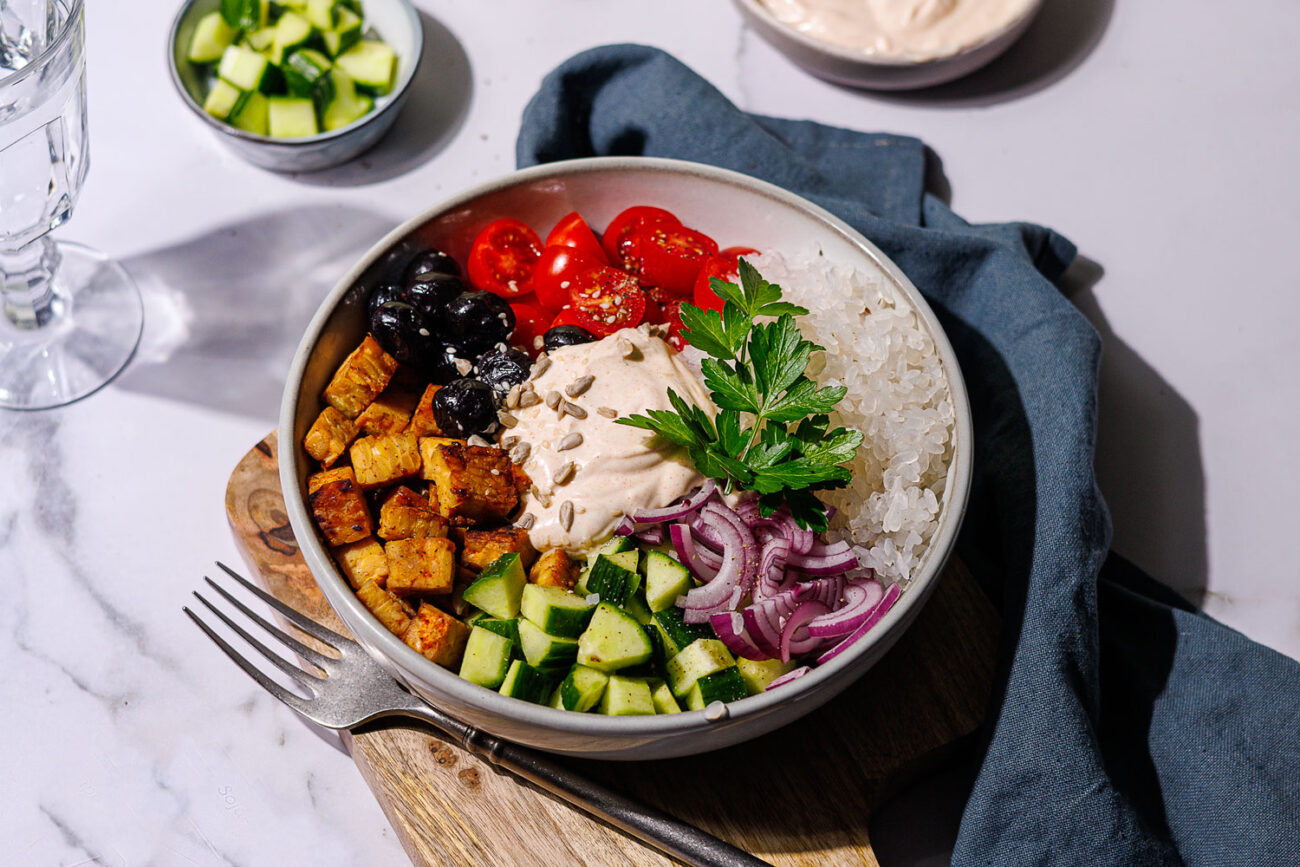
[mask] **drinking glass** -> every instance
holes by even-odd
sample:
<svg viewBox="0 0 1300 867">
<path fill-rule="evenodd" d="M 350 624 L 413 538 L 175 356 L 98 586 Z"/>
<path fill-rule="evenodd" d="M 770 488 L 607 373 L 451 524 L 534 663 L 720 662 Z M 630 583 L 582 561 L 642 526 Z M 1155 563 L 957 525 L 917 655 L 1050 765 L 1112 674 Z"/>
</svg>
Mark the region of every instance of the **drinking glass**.
<svg viewBox="0 0 1300 867">
<path fill-rule="evenodd" d="M 122 267 L 85 246 L 52 240 L 47 234 L 69 219 L 87 172 L 88 158 L 83 0 L 0 0 L 0 294 L 4 314 L 0 319 L 0 408 L 39 409 L 67 404 L 100 388 L 125 366 L 140 339 L 143 315 L 139 291 Z"/>
</svg>

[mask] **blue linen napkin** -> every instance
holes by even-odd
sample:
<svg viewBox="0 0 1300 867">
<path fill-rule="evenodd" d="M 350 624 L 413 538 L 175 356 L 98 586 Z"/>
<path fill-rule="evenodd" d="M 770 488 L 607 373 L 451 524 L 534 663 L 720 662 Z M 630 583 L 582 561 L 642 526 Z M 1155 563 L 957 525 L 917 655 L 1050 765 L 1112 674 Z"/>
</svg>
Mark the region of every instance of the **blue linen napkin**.
<svg viewBox="0 0 1300 867">
<path fill-rule="evenodd" d="M 593 155 L 641 155 L 696 160 L 751 174 L 803 195 L 849 222 L 893 259 L 928 298 L 955 347 L 968 385 L 975 423 L 976 477 L 958 552 L 1000 603 L 1004 626 L 999 688 L 991 712 L 981 767 L 964 814 L 954 855 L 956 864 L 1300 864 L 1300 666 L 1198 612 L 1177 595 L 1109 552 L 1111 522 L 1092 475 L 1100 337 L 1053 285 L 1076 254 L 1073 244 L 1048 229 L 1025 223 L 971 226 L 925 189 L 926 148 L 916 139 L 745 114 L 696 73 L 659 49 L 617 44 L 580 53 L 549 74 L 525 111 L 516 150 L 519 166 Z"/>
</svg>

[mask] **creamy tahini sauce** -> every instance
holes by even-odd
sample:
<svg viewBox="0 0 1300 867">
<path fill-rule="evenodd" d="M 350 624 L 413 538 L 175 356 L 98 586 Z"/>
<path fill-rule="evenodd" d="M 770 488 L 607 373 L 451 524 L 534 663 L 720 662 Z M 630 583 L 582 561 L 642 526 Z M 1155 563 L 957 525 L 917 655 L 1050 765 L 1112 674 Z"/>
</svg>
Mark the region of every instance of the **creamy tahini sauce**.
<svg viewBox="0 0 1300 867">
<path fill-rule="evenodd" d="M 1021 18 L 1035 5 L 1035 0 L 760 0 L 774 16 L 787 25 L 811 37 L 866 54 L 904 59 L 923 60 L 950 55 L 981 42 Z"/>
<path fill-rule="evenodd" d="M 666 394 L 668 388 L 714 415 L 716 411 L 702 383 L 680 360 L 668 344 L 643 329 L 624 329 L 597 342 L 561 348 L 549 353 L 550 367 L 534 381 L 536 393 L 543 398 L 553 390 L 587 412 L 585 420 L 561 414 L 543 403 L 514 411 L 518 425 L 502 433 L 530 444 L 530 454 L 522 465 L 537 490 L 524 496 L 524 511 L 535 518 L 528 535 L 538 550 L 560 547 L 572 552 L 587 552 L 611 535 L 623 514 L 637 510 L 665 506 L 704 481 L 682 449 L 664 443 L 650 432 L 620 424 L 600 413 L 600 408 L 613 409 L 620 418 L 650 409 L 673 410 Z M 565 395 L 564 388 L 587 374 L 595 377 L 587 392 L 573 398 Z M 572 502 L 575 516 L 568 531 L 560 523 L 564 502 Z M 559 448 L 567 434 L 581 433 L 582 444 L 560 452 Z M 563 485 L 555 482 L 563 467 L 571 461 L 577 466 L 571 479 Z"/>
</svg>

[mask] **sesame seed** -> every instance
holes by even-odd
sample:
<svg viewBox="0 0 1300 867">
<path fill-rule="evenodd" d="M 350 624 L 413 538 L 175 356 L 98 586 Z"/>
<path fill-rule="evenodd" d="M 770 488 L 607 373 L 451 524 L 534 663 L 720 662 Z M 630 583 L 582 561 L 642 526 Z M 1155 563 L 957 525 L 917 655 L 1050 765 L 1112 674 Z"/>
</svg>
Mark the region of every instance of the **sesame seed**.
<svg viewBox="0 0 1300 867">
<path fill-rule="evenodd" d="M 462 358 L 456 358 L 454 362 L 456 368 L 459 374 L 463 376 L 468 375 L 474 367 L 471 362 Z"/>
<path fill-rule="evenodd" d="M 490 474 L 495 476 L 499 476 L 500 474 L 500 470 L 496 468 L 492 468 L 491 470 L 490 468 Z"/>
<path fill-rule="evenodd" d="M 583 440 L 582 434 L 575 431 L 567 435 L 562 439 L 557 447 L 557 451 L 566 451 L 577 447 L 582 444 Z"/>
<path fill-rule="evenodd" d="M 618 417 L 618 412 L 612 408 L 605 406 L 597 408 L 597 413 L 604 417 L 613 419 Z"/>
<path fill-rule="evenodd" d="M 576 418 L 581 419 L 587 418 L 587 413 L 585 409 L 569 401 L 564 401 L 561 405 L 563 412 Z"/>
<path fill-rule="evenodd" d="M 556 485 L 563 485 L 571 480 L 576 470 L 576 464 L 570 460 L 564 464 L 557 473 L 554 480 Z"/>
<path fill-rule="evenodd" d="M 565 394 L 571 397 L 576 397 L 586 392 L 590 387 L 594 381 L 594 375 L 588 374 L 574 381 L 564 388 Z"/>
<path fill-rule="evenodd" d="M 560 522 L 563 528 L 566 532 L 571 529 L 574 517 L 574 507 L 572 501 L 565 501 L 560 505 L 559 518 Z"/>
</svg>

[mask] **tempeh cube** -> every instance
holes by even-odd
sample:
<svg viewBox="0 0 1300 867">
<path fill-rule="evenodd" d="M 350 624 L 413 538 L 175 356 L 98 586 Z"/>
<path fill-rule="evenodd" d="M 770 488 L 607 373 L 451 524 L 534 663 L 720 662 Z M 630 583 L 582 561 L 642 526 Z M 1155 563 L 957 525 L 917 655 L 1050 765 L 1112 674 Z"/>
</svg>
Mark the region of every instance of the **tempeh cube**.
<svg viewBox="0 0 1300 867">
<path fill-rule="evenodd" d="M 304 449 L 327 470 L 341 457 L 357 434 L 357 426 L 334 406 L 326 406 L 318 416 L 309 429 L 304 439 Z"/>
<path fill-rule="evenodd" d="M 383 350 L 371 336 L 367 335 L 360 345 L 347 357 L 337 370 L 323 393 L 323 399 L 351 419 L 355 419 L 386 387 L 397 369 L 397 361 Z"/>
<path fill-rule="evenodd" d="M 448 522 L 439 514 L 427 498 L 404 486 L 399 486 L 386 496 L 380 508 L 378 536 L 385 540 L 443 537 L 448 535 Z"/>
<path fill-rule="evenodd" d="M 314 474 L 308 478 L 308 503 L 312 510 L 315 521 L 331 546 L 338 546 L 358 541 L 372 535 L 372 521 L 362 489 L 358 484 L 352 468 L 346 466 Z"/>
<path fill-rule="evenodd" d="M 460 620 L 427 603 L 421 606 L 414 619 L 410 621 L 402 637 L 407 644 L 433 662 L 448 668 L 455 668 L 460 664 L 470 631 Z"/>
<path fill-rule="evenodd" d="M 576 583 L 579 572 L 579 564 L 575 563 L 565 550 L 556 548 L 549 550 L 542 554 L 529 572 L 529 581 L 538 585 L 557 587 L 570 591 Z"/>
<path fill-rule="evenodd" d="M 498 448 L 466 445 L 458 441 L 445 438 L 428 437 L 420 439 L 420 450 L 423 463 L 422 476 L 435 484 L 431 499 L 436 503 L 440 514 L 456 525 L 504 522 L 516 507 L 518 500 L 511 469 L 512 465 L 506 453 Z"/>
<path fill-rule="evenodd" d="M 420 471 L 421 462 L 417 439 L 411 434 L 403 432 L 389 435 L 364 437 L 357 439 L 350 448 L 350 458 L 359 485 L 367 491 L 412 477 Z"/>
<path fill-rule="evenodd" d="M 356 592 L 358 598 L 389 631 L 399 636 L 403 635 L 415 613 L 414 609 L 394 594 L 379 586 L 376 582 L 370 581 L 361 585 Z"/>
<path fill-rule="evenodd" d="M 525 493 L 528 492 L 532 485 L 532 480 L 520 465 L 512 463 L 511 467 L 512 479 L 518 498 L 522 500 Z"/>
<path fill-rule="evenodd" d="M 336 551 L 336 560 L 355 591 L 368 581 L 372 581 L 382 587 L 386 585 L 389 572 L 386 554 L 382 545 L 372 537 L 368 538 L 339 547 Z"/>
<path fill-rule="evenodd" d="M 385 544 L 389 570 L 387 589 L 402 596 L 414 594 L 448 594 L 452 593 L 455 568 L 455 546 L 451 540 L 444 538 L 395 539 Z"/>
<path fill-rule="evenodd" d="M 513 527 L 501 527 L 492 529 L 476 529 L 466 531 L 461 551 L 461 563 L 473 569 L 482 570 L 502 555 L 508 553 L 518 553 L 525 571 L 531 566 L 537 555 L 526 530 Z"/>
<path fill-rule="evenodd" d="M 434 384 L 429 384 L 423 393 L 411 417 L 408 431 L 419 437 L 436 436 L 441 436 L 442 432 L 434 419 L 432 411 L 432 399 L 441 386 Z"/>
<path fill-rule="evenodd" d="M 356 426 L 364 433 L 370 435 L 381 435 L 395 433 L 406 430 L 420 395 L 407 387 L 394 383 L 366 407 L 356 419 Z"/>
</svg>

